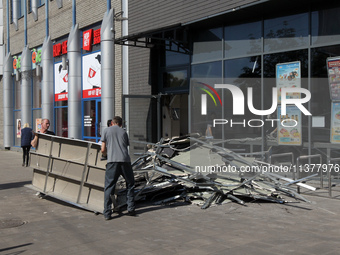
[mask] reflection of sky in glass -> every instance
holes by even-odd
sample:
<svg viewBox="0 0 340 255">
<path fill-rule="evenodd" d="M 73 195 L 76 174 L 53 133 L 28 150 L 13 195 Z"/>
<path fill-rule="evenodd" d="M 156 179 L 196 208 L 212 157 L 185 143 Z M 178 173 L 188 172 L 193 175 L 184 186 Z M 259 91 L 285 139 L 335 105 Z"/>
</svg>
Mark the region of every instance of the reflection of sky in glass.
<svg viewBox="0 0 340 255">
<path fill-rule="evenodd" d="M 244 74 L 244 68 L 250 68 L 252 71 L 255 63 L 256 62 L 252 62 L 250 58 L 239 58 L 241 59 L 231 60 L 225 61 L 225 78 L 236 78 L 243 74 Z M 259 57 L 257 61 L 255 67 L 258 68 L 260 62 L 260 58 Z"/>
<path fill-rule="evenodd" d="M 261 34 L 262 36 L 261 27 L 261 22 L 259 21 L 257 22 L 243 24 L 232 26 L 225 27 L 225 57 L 239 56 L 248 54 L 257 53 L 261 51 Z"/>
<path fill-rule="evenodd" d="M 188 64 L 190 59 L 190 56 L 187 54 L 179 53 L 170 51 L 166 51 L 166 66 L 171 66 L 184 64 Z"/>
<path fill-rule="evenodd" d="M 308 15 L 309 14 L 305 13 L 300 14 L 288 16 L 265 20 L 264 25 L 265 51 L 272 51 L 290 49 L 296 47 L 306 46 L 309 44 L 308 37 Z"/>
<path fill-rule="evenodd" d="M 294 36 L 299 37 L 301 36 L 306 37 L 308 36 L 308 14 L 306 13 L 302 13 L 304 14 L 300 14 L 282 17 L 266 20 L 264 23 L 264 37 L 267 38 L 274 38 L 268 34 L 272 31 L 276 34 L 278 38 L 290 37 Z M 277 32 L 283 29 L 287 29 L 285 30 L 292 29 L 288 31 L 284 31 L 287 33 L 285 34 L 280 34 Z"/>
<path fill-rule="evenodd" d="M 328 43 L 332 41 L 340 41 L 340 34 L 339 25 L 340 19 L 339 14 L 340 8 L 334 8 L 332 9 L 322 10 L 316 11 L 311 13 L 311 23 L 312 43 L 313 45 L 318 44 Z"/>
<path fill-rule="evenodd" d="M 222 27 L 219 28 L 211 29 L 202 32 L 196 35 L 194 39 L 193 48 L 193 62 L 204 61 L 220 58 L 222 57 L 222 33 L 223 35 Z"/>
<path fill-rule="evenodd" d="M 187 72 L 183 70 L 182 71 L 178 71 L 168 72 L 171 74 L 175 77 L 177 77 L 179 79 L 186 79 L 187 77 Z"/>
<path fill-rule="evenodd" d="M 207 63 L 204 64 L 192 65 L 192 73 L 191 77 L 194 78 L 221 78 L 222 76 L 222 68 L 221 66 L 222 62 L 220 61 L 217 62 Z"/>
</svg>

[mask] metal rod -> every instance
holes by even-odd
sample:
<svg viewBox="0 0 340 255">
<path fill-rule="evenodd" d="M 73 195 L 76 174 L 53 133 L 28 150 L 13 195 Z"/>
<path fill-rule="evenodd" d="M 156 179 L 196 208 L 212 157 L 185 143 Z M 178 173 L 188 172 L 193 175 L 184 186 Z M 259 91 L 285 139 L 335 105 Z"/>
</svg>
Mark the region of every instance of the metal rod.
<svg viewBox="0 0 340 255">
<path fill-rule="evenodd" d="M 46 33 L 46 37 L 50 36 L 49 35 L 49 0 L 46 0 L 45 3 L 45 23 L 46 29 L 45 27 Z"/>
<path fill-rule="evenodd" d="M 6 20 L 7 18 L 7 25 L 6 23 L 7 29 L 7 53 L 11 52 L 10 51 L 10 34 L 9 23 L 10 25 L 9 18 L 10 14 L 9 13 L 9 0 L 7 0 L 6 3 L 7 7 L 6 5 L 6 11 L 7 15 Z"/>
<path fill-rule="evenodd" d="M 73 26 L 73 28 L 76 24 L 76 0 L 72 0 L 72 18 L 73 24 L 72 22 Z"/>
<path fill-rule="evenodd" d="M 24 40 L 25 46 L 28 44 L 27 39 L 27 2 L 28 1 L 24 0 Z"/>
<path fill-rule="evenodd" d="M 111 8 L 111 0 L 107 0 L 107 10 L 108 14 Z"/>
</svg>

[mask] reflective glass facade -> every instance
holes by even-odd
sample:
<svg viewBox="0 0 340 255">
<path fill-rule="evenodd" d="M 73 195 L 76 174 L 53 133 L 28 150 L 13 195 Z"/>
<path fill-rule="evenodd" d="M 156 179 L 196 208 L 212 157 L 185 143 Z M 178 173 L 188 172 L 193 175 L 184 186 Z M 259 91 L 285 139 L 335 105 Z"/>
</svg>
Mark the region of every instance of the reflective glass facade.
<svg viewBox="0 0 340 255">
<path fill-rule="evenodd" d="M 192 110 L 191 120 L 193 128 L 192 132 L 198 131 L 204 134 L 208 123 L 217 118 L 226 119 L 241 123 L 245 120 L 256 119 L 262 120 L 266 124 L 259 128 L 239 125 L 239 126 L 222 125 L 213 128 L 214 138 L 227 140 L 238 139 L 251 139 L 241 141 L 255 144 L 267 150 L 270 146 L 270 140 L 274 142 L 277 151 L 292 151 L 302 154 L 312 153 L 317 147 L 325 153 L 327 146 L 322 143 L 330 144 L 331 111 L 331 103 L 327 69 L 327 58 L 340 56 L 340 28 L 338 24 L 340 10 L 339 5 L 333 7 L 309 4 L 310 11 L 306 10 L 307 6 L 288 11 L 283 14 L 278 10 L 271 12 L 264 12 L 262 18 L 249 21 L 246 16 L 242 17 L 241 13 L 238 21 L 229 21 L 218 27 L 207 27 L 202 30 L 193 30 L 193 52 L 191 64 L 191 83 L 196 82 L 198 78 L 211 79 L 215 81 L 222 80 L 226 84 L 232 84 L 240 88 L 246 99 L 244 104 L 245 112 L 242 116 L 232 115 L 233 95 L 227 90 L 216 90 L 221 96 L 224 108 L 222 112 L 214 110 L 214 103 L 207 95 L 207 117 L 195 115 L 198 105 Z M 262 116 L 255 115 L 249 111 L 246 101 L 248 88 L 252 88 L 253 94 L 252 102 L 255 109 L 264 110 L 269 109 L 272 105 L 272 89 L 277 87 L 277 66 L 283 63 L 299 62 L 301 87 L 311 92 L 311 100 L 303 106 L 313 114 L 309 117 L 303 114 L 299 121 L 301 125 L 301 146 L 277 146 L 277 125 L 268 125 L 266 119 L 279 118 L 277 111 L 270 115 Z M 312 125 L 314 116 L 325 120 L 325 125 L 321 127 Z M 308 143 L 317 143 L 314 147 Z"/>
</svg>

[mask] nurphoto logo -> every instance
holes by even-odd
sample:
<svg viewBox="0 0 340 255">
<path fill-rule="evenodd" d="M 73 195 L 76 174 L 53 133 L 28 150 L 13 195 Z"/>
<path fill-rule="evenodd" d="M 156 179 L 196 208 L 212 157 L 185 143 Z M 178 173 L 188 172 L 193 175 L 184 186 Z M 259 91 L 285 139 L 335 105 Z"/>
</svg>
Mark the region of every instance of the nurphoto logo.
<svg viewBox="0 0 340 255">
<path fill-rule="evenodd" d="M 295 88 L 285 87 L 281 89 L 281 115 L 286 115 L 287 110 L 287 105 L 294 105 L 302 112 L 306 115 L 311 115 L 311 113 L 302 105 L 311 100 L 311 93 L 307 89 L 294 87 Z M 214 87 L 203 83 L 200 83 L 210 89 L 220 101 L 221 107 L 223 106 L 219 95 L 215 89 L 227 89 L 231 92 L 233 100 L 233 115 L 244 115 L 245 113 L 244 105 L 245 99 L 243 92 L 239 87 L 229 84 L 215 84 Z M 266 110 L 259 110 L 254 108 L 253 101 L 253 87 L 247 87 L 247 105 L 249 110 L 252 114 L 260 116 L 269 115 L 276 111 L 278 105 L 277 101 L 278 95 L 276 87 L 272 88 L 272 104 L 270 108 Z M 211 92 L 204 88 L 200 88 L 206 93 L 201 95 L 201 115 L 207 115 L 207 94 L 213 99 L 216 107 L 217 105 L 216 100 Z M 213 127 L 230 123 L 231 127 L 237 125 L 241 125 L 246 126 L 246 122 L 245 118 L 242 122 L 233 122 L 232 118 L 229 121 L 225 119 L 213 119 Z M 248 127 L 260 127 L 264 125 L 264 120 L 258 119 L 252 119 L 247 121 Z M 282 126 L 293 127 L 297 125 L 297 121 L 293 119 L 285 119 L 281 121 Z M 287 95 L 292 93 L 300 93 L 306 96 L 303 98 L 288 98 Z M 277 119 L 266 119 L 265 121 L 271 122 L 273 127 L 275 122 L 281 120 Z"/>
</svg>

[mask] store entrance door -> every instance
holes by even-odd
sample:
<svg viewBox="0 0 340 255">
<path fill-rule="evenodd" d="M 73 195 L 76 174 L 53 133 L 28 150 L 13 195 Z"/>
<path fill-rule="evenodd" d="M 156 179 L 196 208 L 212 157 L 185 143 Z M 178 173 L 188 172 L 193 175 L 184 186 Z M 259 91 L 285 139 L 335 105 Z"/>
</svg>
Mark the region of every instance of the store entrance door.
<svg viewBox="0 0 340 255">
<path fill-rule="evenodd" d="M 82 139 L 88 141 L 97 142 L 100 140 L 101 134 L 100 128 L 101 124 L 101 99 L 94 99 L 90 100 L 84 100 L 83 103 L 83 122 Z"/>
</svg>

